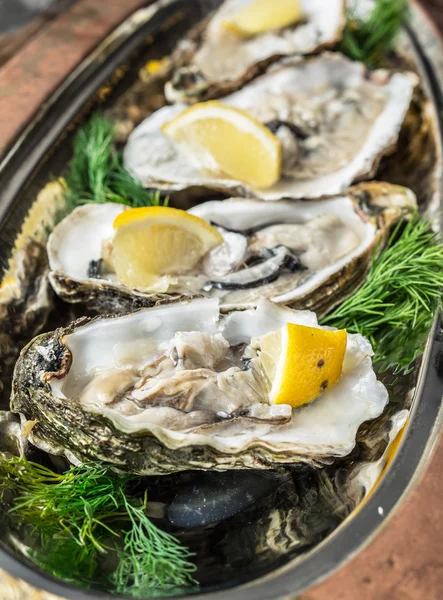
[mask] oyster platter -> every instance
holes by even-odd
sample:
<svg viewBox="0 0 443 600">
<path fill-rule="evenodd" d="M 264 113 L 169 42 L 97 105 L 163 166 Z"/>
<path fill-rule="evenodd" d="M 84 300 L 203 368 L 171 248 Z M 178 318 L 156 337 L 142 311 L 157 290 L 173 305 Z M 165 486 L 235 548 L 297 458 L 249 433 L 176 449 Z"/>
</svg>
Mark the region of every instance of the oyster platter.
<svg viewBox="0 0 443 600">
<path fill-rule="evenodd" d="M 207 593 L 248 584 L 309 552 L 360 509 L 383 478 L 407 429 L 426 343 L 441 302 L 443 255 L 437 216 L 439 163 L 438 132 L 431 102 L 402 27 L 410 16 L 407 1 L 346 3 L 341 0 L 224 0 L 195 22 L 167 52 L 154 38 L 127 69 L 132 75 L 116 95 L 97 94 L 102 101 L 65 134 L 64 149 L 28 191 L 28 207 L 8 254 L 0 290 L 2 404 L 0 409 L 0 515 L 3 545 L 34 569 L 70 586 L 66 590 L 141 598 Z"/>
</svg>

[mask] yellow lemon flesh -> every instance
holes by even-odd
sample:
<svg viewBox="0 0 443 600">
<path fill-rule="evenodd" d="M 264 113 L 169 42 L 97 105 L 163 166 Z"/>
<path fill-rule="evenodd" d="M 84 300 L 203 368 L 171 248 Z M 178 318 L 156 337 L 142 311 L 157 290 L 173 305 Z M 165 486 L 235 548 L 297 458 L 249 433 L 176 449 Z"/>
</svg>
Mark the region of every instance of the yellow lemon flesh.
<svg viewBox="0 0 443 600">
<path fill-rule="evenodd" d="M 264 369 L 272 384 L 269 399 L 272 404 L 288 404 L 294 407 L 299 407 L 317 398 L 324 390 L 333 386 L 341 377 L 344 356 L 347 342 L 346 330 L 331 331 L 294 324 L 287 324 L 279 330 L 267 334 L 261 338 L 261 348 L 260 359 Z"/>
<path fill-rule="evenodd" d="M 194 158 L 203 168 L 217 176 L 224 176 L 244 182 L 256 188 L 267 188 L 277 182 L 281 173 L 281 144 L 277 137 L 261 123 L 241 110 L 227 106 L 216 100 L 197 104 L 185 110 L 172 120 L 162 126 L 162 132 L 175 143 L 182 147 L 186 154 Z"/>
<path fill-rule="evenodd" d="M 284 28 L 294 24 L 300 21 L 302 17 L 302 12 L 300 0 L 254 0 L 230 17 L 223 21 L 223 26 L 228 29 L 245 37 L 249 37 L 274 29 Z"/>
<path fill-rule="evenodd" d="M 113 261 L 118 281 L 132 288 L 150 288 L 161 276 L 182 274 L 192 269 L 205 254 L 223 241 L 222 236 L 204 220 L 181 210 L 168 207 L 145 207 L 126 210 L 118 215 L 114 222 L 115 234 L 113 241 Z"/>
</svg>

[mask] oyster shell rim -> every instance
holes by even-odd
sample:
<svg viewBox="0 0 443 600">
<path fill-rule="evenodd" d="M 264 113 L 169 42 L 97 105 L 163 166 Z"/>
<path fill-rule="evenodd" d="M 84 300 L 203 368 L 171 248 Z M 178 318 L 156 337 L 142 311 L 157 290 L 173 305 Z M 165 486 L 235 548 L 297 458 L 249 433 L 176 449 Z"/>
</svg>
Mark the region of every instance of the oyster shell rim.
<svg viewBox="0 0 443 600">
<path fill-rule="evenodd" d="M 146 176 L 140 174 L 128 158 L 131 140 L 136 140 L 136 134 L 140 136 L 143 126 L 161 111 L 175 109 L 178 105 L 164 106 L 147 117 L 133 130 L 128 139 L 123 152 L 125 168 L 129 171 L 147 187 L 152 186 L 169 193 L 191 189 L 196 186 L 209 192 L 221 192 L 229 195 L 257 199 L 272 202 L 284 199 L 302 199 L 306 200 L 317 199 L 345 192 L 347 188 L 358 183 L 372 178 L 376 173 L 381 159 L 394 151 L 397 144 L 400 131 L 411 102 L 414 90 L 420 82 L 417 74 L 412 71 L 391 71 L 384 69 L 370 70 L 366 65 L 351 60 L 339 52 L 331 52 L 327 51 L 317 55 L 287 57 L 273 64 L 257 78 L 247 82 L 245 86 L 231 95 L 239 94 L 247 90 L 249 85 L 257 86 L 262 79 L 288 67 L 296 67 L 304 63 L 325 60 L 341 61 L 343 65 L 359 65 L 361 69 L 361 78 L 377 81 L 378 76 L 386 80 L 385 85 L 389 85 L 395 78 L 404 77 L 410 84 L 410 92 L 409 103 L 405 108 L 403 118 L 387 138 L 383 146 L 373 141 L 371 145 L 372 149 L 364 158 L 363 163 L 347 184 L 336 184 L 336 189 L 331 189 L 331 183 L 328 183 L 328 191 L 323 183 L 324 190 L 318 192 L 296 193 L 292 190 L 285 191 L 277 188 L 282 180 L 267 190 L 257 190 L 240 181 L 211 177 L 210 181 L 201 182 L 195 179 L 183 182 L 168 182 L 150 175 Z M 384 116 L 385 124 L 389 121 L 387 111 L 390 106 L 390 112 L 398 112 L 397 99 L 390 97 L 387 101 L 382 112 L 377 118 L 364 144 L 369 145 L 369 140 L 377 122 L 380 129 L 380 119 Z M 320 178 L 343 177 L 342 173 L 343 169 L 339 170 Z M 299 181 L 318 182 L 319 176 L 311 180 L 301 180 Z M 183 103 L 182 110 L 187 107 Z M 363 151 L 364 145 L 357 155 Z"/>
<path fill-rule="evenodd" d="M 185 94 L 180 101 L 186 104 L 210 100 L 223 97 L 236 91 L 257 77 L 265 73 L 268 68 L 279 61 L 292 56 L 312 56 L 320 54 L 327 50 L 331 50 L 341 41 L 344 28 L 346 24 L 346 0 L 340 0 L 341 10 L 341 18 L 334 35 L 330 40 L 322 42 L 309 51 L 295 52 L 288 54 L 274 54 L 251 65 L 245 69 L 242 75 L 233 80 L 227 79 L 208 82 L 200 92 L 195 94 Z M 172 54 L 171 76 L 175 70 L 190 66 L 194 56 L 198 51 L 202 43 L 202 39 L 205 35 L 210 22 L 215 14 L 219 11 L 220 7 L 212 12 L 209 16 L 202 20 L 200 35 L 198 41 L 194 39 L 195 48 L 190 52 L 188 47 L 182 51 L 178 45 Z M 174 88 L 170 85 L 170 78 L 165 85 L 165 96 L 168 103 L 176 103 Z"/>
<path fill-rule="evenodd" d="M 381 250 L 387 242 L 389 231 L 403 216 L 407 217 L 415 207 L 412 190 L 388 183 L 372 181 L 359 184 L 350 188 L 343 194 L 325 197 L 310 201 L 315 202 L 336 198 L 349 198 L 354 205 L 356 211 L 363 218 L 373 219 L 376 229 L 373 241 L 363 253 L 334 273 L 302 298 L 293 298 L 276 303 L 295 309 L 303 308 L 315 310 L 320 317 L 351 294 L 361 282 L 369 266 L 369 260 L 376 246 Z M 204 294 L 169 293 L 147 293 L 131 290 L 122 284 L 102 279 L 89 278 L 85 279 L 75 279 L 58 270 L 50 270 L 49 280 L 54 290 L 63 300 L 73 303 L 83 303 L 102 312 L 130 310 L 186 299 L 204 297 Z M 405 190 L 404 206 L 385 204 L 380 214 L 380 206 L 376 201 L 382 201 L 385 196 L 389 199 L 389 190 Z M 222 305 L 222 312 L 236 309 L 245 309 L 256 306 L 258 299 L 254 302 Z M 48 254 L 55 235 L 55 228 L 48 241 Z M 304 201 L 295 199 L 281 202 L 292 202 L 302 206 Z M 338 290 L 346 293 L 337 294 L 333 302 L 330 301 Z M 225 199 L 222 203 L 228 203 L 232 200 L 237 201 L 242 199 Z M 363 206 L 360 198 L 365 196 Z M 406 202 L 408 193 L 410 202 Z"/>
<path fill-rule="evenodd" d="M 31 419 L 36 422 L 27 437 L 35 446 L 55 454 L 61 454 L 75 463 L 87 460 L 99 460 L 123 469 L 128 466 L 128 459 L 119 460 L 128 451 L 134 464 L 145 464 L 142 470 L 132 471 L 141 474 L 162 474 L 194 469 L 272 469 L 287 464 L 303 463 L 320 466 L 331 463 L 333 459 L 348 455 L 353 449 L 345 447 L 345 452 L 335 452 L 325 455 L 320 452 L 311 455 L 298 451 L 302 446 L 295 445 L 291 454 L 285 446 L 279 451 L 266 439 L 249 441 L 246 447 L 239 450 L 223 451 L 210 445 L 180 444 L 171 448 L 151 430 L 141 429 L 135 432 L 126 432 L 115 425 L 107 415 L 82 409 L 75 400 L 55 395 L 48 382 L 50 378 L 60 379 L 69 371 L 71 364 L 71 352 L 63 341 L 64 337 L 83 327 L 105 320 L 132 318 L 138 313 L 145 313 L 153 310 L 148 308 L 123 315 L 112 315 L 80 318 L 64 328 L 42 334 L 30 341 L 22 351 L 14 371 L 14 382 L 11 400 L 11 411 L 20 415 L 22 420 Z M 369 373 L 376 385 L 384 389 L 385 403 L 379 407 L 382 412 L 388 400 L 387 389 L 377 380 L 371 364 Z M 352 366 L 349 377 L 357 376 L 359 366 L 370 360 L 369 355 L 358 365 Z M 49 371 L 39 368 L 55 360 L 57 367 Z M 53 343 L 41 353 L 42 343 L 50 339 Z M 378 416 L 374 415 L 359 423 L 357 427 Z M 273 312 L 276 307 L 269 301 L 264 301 Z M 202 299 L 204 303 L 218 303 L 214 300 Z M 279 307 L 280 316 L 289 309 Z M 37 353 L 38 365 L 32 363 Z M 219 313 L 219 317 L 226 320 L 226 315 Z M 140 456 L 140 452 L 145 453 L 145 460 Z M 165 456 L 172 460 L 165 463 Z M 181 303 L 189 305 L 192 301 Z"/>
</svg>

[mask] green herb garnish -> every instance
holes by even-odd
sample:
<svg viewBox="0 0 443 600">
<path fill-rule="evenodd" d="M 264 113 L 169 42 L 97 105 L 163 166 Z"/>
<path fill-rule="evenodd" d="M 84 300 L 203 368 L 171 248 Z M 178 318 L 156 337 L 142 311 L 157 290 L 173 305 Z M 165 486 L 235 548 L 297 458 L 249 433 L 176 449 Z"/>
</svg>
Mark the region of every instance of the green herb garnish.
<svg viewBox="0 0 443 600">
<path fill-rule="evenodd" d="M 128 492 L 140 478 L 115 473 L 107 466 L 100 463 L 91 463 L 71 468 L 64 473 L 58 474 L 39 464 L 13 457 L 0 461 L 0 490 L 13 495 L 8 514 L 20 527 L 27 526 L 39 540 L 39 548 L 30 551 L 30 558 L 53 575 L 84 586 L 97 585 L 109 591 L 131 596 L 164 594 L 196 583 L 193 577 L 196 567 L 190 560 L 192 554 L 174 537 L 155 526 L 146 515 L 147 498 L 139 499 Z M 108 554 L 114 558 L 114 567 L 107 575 L 105 569 L 99 569 L 100 561 Z"/>
<path fill-rule="evenodd" d="M 145 505 L 138 507 L 131 504 L 123 494 L 122 498 L 125 509 L 131 521 L 132 527 L 125 532 L 123 549 L 118 551 L 119 564 L 112 578 L 115 584 L 115 588 L 118 593 L 125 593 L 129 590 L 134 590 L 137 594 L 151 594 L 159 589 L 164 589 L 166 580 L 169 587 L 177 588 L 190 583 L 195 583 L 192 576 L 196 567 L 188 560 L 191 554 L 182 547 L 173 536 L 152 525 L 144 512 Z"/>
<path fill-rule="evenodd" d="M 400 222 L 392 233 L 387 247 L 373 262 L 365 282 L 355 293 L 332 312 L 321 320 L 322 324 L 346 329 L 350 332 L 361 333 L 371 341 L 375 352 L 374 360 L 381 370 L 392 369 L 396 372 L 407 372 L 413 368 L 415 359 L 422 353 L 436 310 L 441 303 L 443 283 L 443 245 L 437 233 L 433 231 L 430 221 L 420 219 L 416 214 L 408 223 Z"/>
<path fill-rule="evenodd" d="M 98 112 L 76 134 L 73 144 L 73 155 L 70 165 L 70 169 L 65 179 L 67 187 L 66 193 L 67 207 L 69 211 L 80 205 L 91 202 L 99 203 L 110 202 L 120 203 L 133 207 L 167 205 L 168 199 L 162 198 L 160 192 L 148 192 L 123 166 L 122 155 L 115 147 L 114 141 L 115 135 L 115 125 Z"/>
<path fill-rule="evenodd" d="M 385 58 L 394 48 L 401 29 L 408 17 L 408 0 L 376 0 L 373 10 L 368 14 L 367 18 L 360 17 L 355 10 L 349 8 L 347 21 L 343 34 L 340 50 L 351 59 L 363 62 L 372 68 L 382 65 Z"/>
</svg>

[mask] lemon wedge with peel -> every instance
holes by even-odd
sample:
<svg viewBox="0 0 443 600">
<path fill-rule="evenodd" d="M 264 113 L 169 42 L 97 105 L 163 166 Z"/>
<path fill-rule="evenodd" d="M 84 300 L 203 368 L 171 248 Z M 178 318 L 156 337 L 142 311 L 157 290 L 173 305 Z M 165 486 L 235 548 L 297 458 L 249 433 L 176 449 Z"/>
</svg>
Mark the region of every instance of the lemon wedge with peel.
<svg viewBox="0 0 443 600">
<path fill-rule="evenodd" d="M 154 286 L 161 276 L 182 274 L 192 269 L 205 254 L 223 241 L 222 235 L 204 220 L 179 209 L 158 206 L 128 209 L 119 214 L 114 221 L 115 234 L 113 240 L 113 261 L 118 281 L 132 288 L 145 289 Z"/>
<path fill-rule="evenodd" d="M 302 12 L 300 0 L 254 0 L 223 21 L 223 26 L 228 29 L 245 37 L 249 37 L 274 29 L 287 27 L 300 21 L 302 17 Z"/>
<path fill-rule="evenodd" d="M 262 337 L 260 343 L 261 349 L 260 360 L 265 371 L 272 384 L 269 399 L 272 404 L 288 404 L 294 407 L 299 407 L 317 398 L 324 390 L 333 386 L 341 376 L 347 341 L 346 330 L 331 331 L 289 323 L 277 331 L 271 332 Z"/>
<path fill-rule="evenodd" d="M 197 161 L 200 166 L 217 176 L 223 176 L 244 182 L 256 188 L 264 188 L 272 186 L 281 176 L 281 144 L 277 137 L 261 123 L 243 111 L 226 105 L 218 101 L 210 101 L 197 104 L 185 110 L 176 117 L 162 126 L 162 132 L 175 143 L 182 147 L 188 156 Z"/>
</svg>

